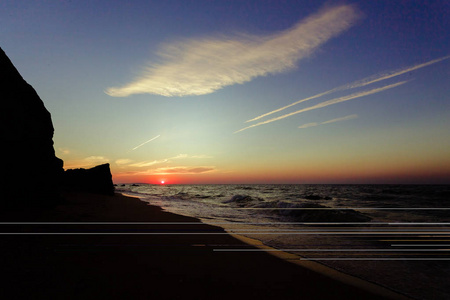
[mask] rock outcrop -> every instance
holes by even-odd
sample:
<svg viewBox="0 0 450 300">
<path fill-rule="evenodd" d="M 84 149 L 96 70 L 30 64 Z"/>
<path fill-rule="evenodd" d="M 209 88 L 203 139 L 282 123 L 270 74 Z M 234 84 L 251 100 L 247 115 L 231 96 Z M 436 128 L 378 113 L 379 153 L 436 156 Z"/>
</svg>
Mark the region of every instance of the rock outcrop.
<svg viewBox="0 0 450 300">
<path fill-rule="evenodd" d="M 1 149 L 3 154 L 1 176 L 2 191 L 3 195 L 1 203 L 4 206 L 30 205 L 43 206 L 53 204 L 59 200 L 59 182 L 63 172 L 63 161 L 55 156 L 53 145 L 53 136 L 54 130 L 50 114 L 33 87 L 24 80 L 2 49 L 0 47 L 0 67 L 1 135 L 2 145 Z"/>
<path fill-rule="evenodd" d="M 80 191 L 103 194 L 110 195 L 114 195 L 114 187 L 110 170 L 109 164 L 104 164 L 88 169 L 69 169 L 64 172 L 63 180 L 63 184 L 64 188 L 70 191 Z"/>
</svg>

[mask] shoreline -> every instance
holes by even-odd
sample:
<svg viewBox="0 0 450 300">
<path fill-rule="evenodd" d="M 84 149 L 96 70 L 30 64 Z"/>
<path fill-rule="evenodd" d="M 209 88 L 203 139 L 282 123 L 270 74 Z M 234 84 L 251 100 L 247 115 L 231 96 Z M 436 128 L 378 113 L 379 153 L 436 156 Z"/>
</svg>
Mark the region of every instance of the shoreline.
<svg viewBox="0 0 450 300">
<path fill-rule="evenodd" d="M 385 299 L 388 297 L 330 278 L 325 275 L 291 263 L 264 251 L 256 253 L 218 253 L 213 249 L 231 249 L 239 247 L 257 248 L 238 237 L 228 234 L 222 228 L 202 223 L 198 219 L 165 212 L 159 206 L 149 205 L 138 198 L 121 195 L 107 196 L 84 193 L 66 193 L 66 201 L 53 209 L 41 210 L 18 210 L 11 212 L 1 212 L 2 232 L 0 245 L 2 256 L 10 258 L 1 262 L 0 266 L 7 275 L 0 295 L 18 298 L 36 297 L 78 299 L 108 298 L 113 299 L 147 299 L 152 297 L 158 299 L 223 299 L 252 297 L 262 299 Z"/>
<path fill-rule="evenodd" d="M 306 268 L 314 272 L 321 274 L 339 282 L 359 288 L 388 299 L 401 299 L 405 300 L 412 299 L 398 292 L 377 284 L 332 268 L 313 260 L 299 260 L 303 257 L 265 245 L 261 241 L 241 235 L 232 233 L 228 233 L 232 236 L 252 246 L 253 246 L 266 251 L 265 252 L 278 258 L 289 262 L 303 268 Z M 275 250 L 277 251 L 270 251 Z"/>
<path fill-rule="evenodd" d="M 328 266 L 312 260 L 300 260 L 301 256 L 284 251 L 280 251 L 277 249 L 264 244 L 261 240 L 230 232 L 223 228 L 231 236 L 249 245 L 262 250 L 266 253 L 274 256 L 280 259 L 310 270 L 328 277 L 339 282 L 359 288 L 388 299 L 401 299 L 406 300 L 411 298 L 387 287 L 382 286 L 352 275 L 343 272 Z M 145 203 L 149 203 L 142 200 L 137 196 L 121 192 L 122 195 L 128 197 L 136 198 Z M 207 224 L 200 220 L 201 223 Z M 159 206 L 148 204 L 151 206 Z"/>
</svg>

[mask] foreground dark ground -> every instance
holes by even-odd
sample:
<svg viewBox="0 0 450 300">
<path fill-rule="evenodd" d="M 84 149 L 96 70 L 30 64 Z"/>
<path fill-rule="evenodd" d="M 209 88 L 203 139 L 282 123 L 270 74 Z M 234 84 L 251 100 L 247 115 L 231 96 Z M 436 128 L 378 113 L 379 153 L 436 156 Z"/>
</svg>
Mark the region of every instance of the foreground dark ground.
<svg viewBox="0 0 450 300">
<path fill-rule="evenodd" d="M 158 207 L 148 205 L 139 200 L 117 194 L 113 197 L 82 193 L 65 194 L 65 202 L 53 209 L 41 210 L 18 210 L 0 213 L 2 234 L 0 238 L 1 259 L 0 268 L 3 274 L 1 282 L 0 295 L 2 299 L 93 299 L 283 299 L 384 299 L 358 288 L 344 284 L 312 271 L 282 260 L 264 252 L 214 252 L 213 249 L 252 247 L 227 234 L 220 228 L 199 223 L 197 219 L 164 212 Z M 162 222 L 166 224 L 82 224 L 78 222 Z M 45 224 L 41 222 L 63 222 L 67 224 Z M 8 222 L 37 222 L 41 224 L 29 223 L 13 224 Z M 109 234 L 118 232 L 127 234 Z"/>
</svg>

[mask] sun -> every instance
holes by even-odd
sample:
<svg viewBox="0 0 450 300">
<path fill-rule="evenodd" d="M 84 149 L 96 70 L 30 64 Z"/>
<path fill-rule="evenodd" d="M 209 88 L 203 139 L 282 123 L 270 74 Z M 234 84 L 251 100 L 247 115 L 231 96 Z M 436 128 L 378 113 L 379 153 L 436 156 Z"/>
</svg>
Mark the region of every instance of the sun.
<svg viewBox="0 0 450 300">
<path fill-rule="evenodd" d="M 164 182 L 166 181 L 162 180 L 160 182 L 162 185 L 166 183 Z"/>
</svg>

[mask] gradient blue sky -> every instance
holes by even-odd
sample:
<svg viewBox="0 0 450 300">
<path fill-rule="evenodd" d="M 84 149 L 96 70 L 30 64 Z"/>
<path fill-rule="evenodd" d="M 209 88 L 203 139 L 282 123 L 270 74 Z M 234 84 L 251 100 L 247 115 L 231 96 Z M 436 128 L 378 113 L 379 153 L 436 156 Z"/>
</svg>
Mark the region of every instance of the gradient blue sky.
<svg viewBox="0 0 450 300">
<path fill-rule="evenodd" d="M 0 6 L 0 44 L 23 76 L 38 92 L 52 116 L 55 129 L 54 143 L 57 155 L 65 161 L 65 168 L 88 167 L 109 161 L 115 182 L 220 183 L 450 183 L 450 2 L 445 0 L 429 1 L 260 1 L 1 1 Z"/>
</svg>

